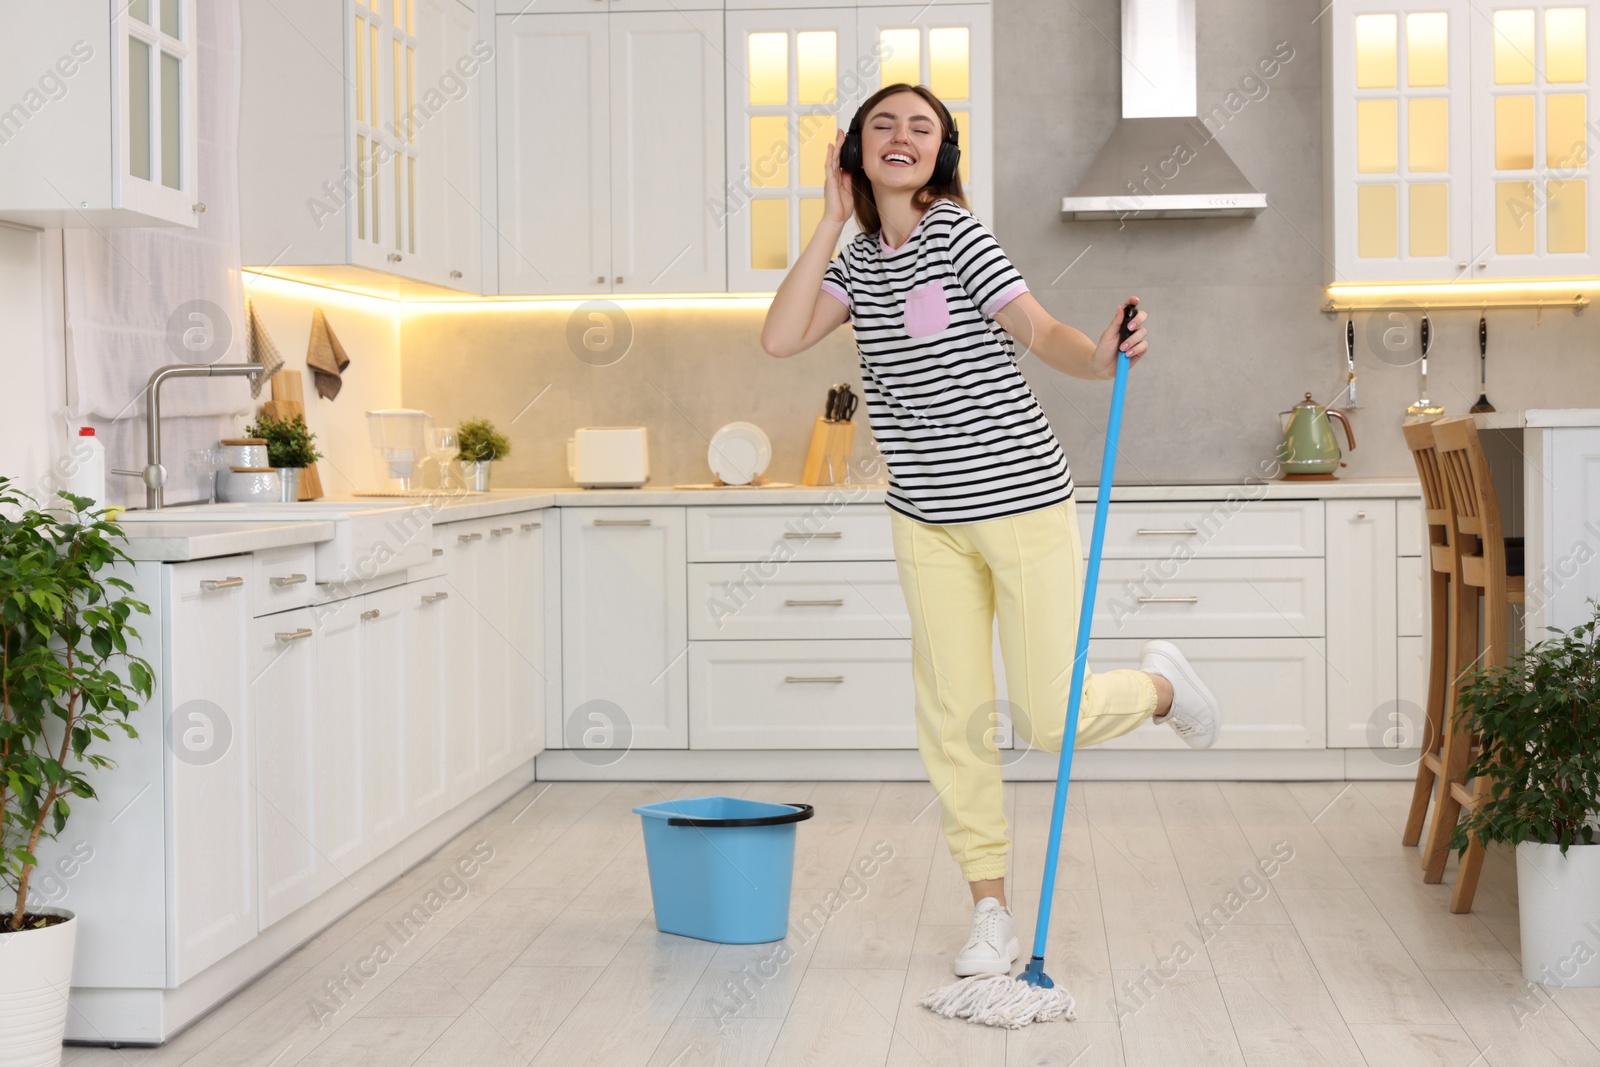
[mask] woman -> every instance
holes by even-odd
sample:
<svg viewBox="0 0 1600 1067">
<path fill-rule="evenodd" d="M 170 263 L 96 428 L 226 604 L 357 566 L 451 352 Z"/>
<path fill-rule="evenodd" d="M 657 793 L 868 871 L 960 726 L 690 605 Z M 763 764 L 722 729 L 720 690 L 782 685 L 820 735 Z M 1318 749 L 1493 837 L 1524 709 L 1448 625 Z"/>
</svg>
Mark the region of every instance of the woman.
<svg viewBox="0 0 1600 1067">
<path fill-rule="evenodd" d="M 1009 973 L 1019 949 L 1004 889 L 1008 850 L 1001 769 L 992 736 L 995 703 L 991 633 L 997 611 L 1012 723 L 1019 739 L 1058 753 L 1064 734 L 1084 570 L 1070 469 L 1036 398 L 1018 369 L 1013 337 L 1053 370 L 1089 380 L 1113 378 L 1119 346 L 1136 365 L 1147 349 L 1144 310 L 1135 315 L 1131 337 L 1119 345 L 1120 305 L 1097 342 L 1046 313 L 984 225 L 967 210 L 956 165 L 958 138 L 948 111 L 927 88 L 897 83 L 870 96 L 827 152 L 824 214 L 813 237 L 777 291 L 764 323 L 761 346 L 772 357 L 794 356 L 850 319 L 855 329 L 870 425 L 891 472 L 887 496 L 898 572 L 911 617 L 918 748 L 942 806 L 945 840 L 971 888 L 975 908 L 972 936 L 955 959 L 955 974 Z M 1171 725 L 1193 748 L 1209 747 L 1218 729 L 1217 703 L 1180 652 L 1166 641 L 1145 644 L 1140 668 L 1090 675 L 1085 683 L 1075 744 L 1090 745 L 1127 733 L 1149 719 Z M 852 211 L 862 231 L 835 260 L 832 253 Z"/>
</svg>

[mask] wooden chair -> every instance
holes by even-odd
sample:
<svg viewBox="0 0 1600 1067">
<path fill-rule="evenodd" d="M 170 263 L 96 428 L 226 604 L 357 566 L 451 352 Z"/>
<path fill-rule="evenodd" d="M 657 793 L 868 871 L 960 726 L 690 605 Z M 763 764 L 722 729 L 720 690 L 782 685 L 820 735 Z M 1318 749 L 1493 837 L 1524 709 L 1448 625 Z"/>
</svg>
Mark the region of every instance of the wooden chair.
<svg viewBox="0 0 1600 1067">
<path fill-rule="evenodd" d="M 1448 629 L 1450 599 L 1459 588 L 1460 567 L 1455 548 L 1460 538 L 1451 534 L 1451 516 L 1448 487 L 1436 450 L 1430 418 L 1405 422 L 1402 429 L 1408 446 L 1412 452 L 1421 485 L 1429 562 L 1429 650 L 1422 756 L 1418 766 L 1413 795 L 1403 835 L 1404 846 L 1416 846 L 1420 840 L 1428 805 L 1441 772 L 1446 694 L 1449 688 Z"/>
<path fill-rule="evenodd" d="M 1449 528 L 1459 567 L 1459 584 L 1448 615 L 1450 660 L 1446 718 L 1435 802 L 1435 817 L 1424 859 L 1424 882 L 1441 882 L 1449 851 L 1448 841 L 1462 808 L 1474 809 L 1489 792 L 1487 775 L 1468 783 L 1465 776 L 1478 741 L 1459 721 L 1458 691 L 1475 670 L 1508 662 L 1508 606 L 1525 602 L 1524 577 L 1508 575 L 1505 542 L 1489 467 L 1473 418 L 1438 419 L 1430 424 L 1452 514 Z M 1483 846 L 1473 840 L 1463 856 L 1450 907 L 1452 914 L 1470 912 L 1484 856 Z M 1483 620 L 1480 634 L 1479 611 L 1481 606 Z"/>
</svg>

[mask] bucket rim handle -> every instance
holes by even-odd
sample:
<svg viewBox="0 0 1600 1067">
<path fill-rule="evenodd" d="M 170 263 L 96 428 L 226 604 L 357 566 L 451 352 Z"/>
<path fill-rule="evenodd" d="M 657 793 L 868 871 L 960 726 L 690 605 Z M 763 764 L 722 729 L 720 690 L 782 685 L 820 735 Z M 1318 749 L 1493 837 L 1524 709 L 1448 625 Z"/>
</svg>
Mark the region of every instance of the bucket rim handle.
<svg viewBox="0 0 1600 1067">
<path fill-rule="evenodd" d="M 733 827 L 770 826 L 794 823 L 812 818 L 814 814 L 814 808 L 811 804 L 792 802 L 780 802 L 798 810 L 776 815 L 745 818 L 716 818 L 681 815 L 670 816 L 667 820 L 668 826 L 689 826 L 718 828 Z"/>
</svg>

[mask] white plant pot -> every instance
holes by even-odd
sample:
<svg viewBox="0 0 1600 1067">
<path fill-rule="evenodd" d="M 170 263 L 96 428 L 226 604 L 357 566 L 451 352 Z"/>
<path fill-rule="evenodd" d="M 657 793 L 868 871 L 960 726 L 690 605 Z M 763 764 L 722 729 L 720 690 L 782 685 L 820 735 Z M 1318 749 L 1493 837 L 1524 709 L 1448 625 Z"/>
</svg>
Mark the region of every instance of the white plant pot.
<svg viewBox="0 0 1600 1067">
<path fill-rule="evenodd" d="M 1520 949 L 1523 975 L 1527 980 L 1550 986 L 1575 987 L 1600 987 L 1600 845 L 1572 844 L 1564 857 L 1556 844 L 1524 842 L 1517 845 L 1517 885 L 1521 942 Z"/>
<path fill-rule="evenodd" d="M 39 908 L 40 913 L 66 916 L 68 921 L 40 929 L 0 933 L 0 1067 L 52 1067 L 60 1063 L 72 976 L 77 925 L 73 913 L 63 909 Z"/>
</svg>

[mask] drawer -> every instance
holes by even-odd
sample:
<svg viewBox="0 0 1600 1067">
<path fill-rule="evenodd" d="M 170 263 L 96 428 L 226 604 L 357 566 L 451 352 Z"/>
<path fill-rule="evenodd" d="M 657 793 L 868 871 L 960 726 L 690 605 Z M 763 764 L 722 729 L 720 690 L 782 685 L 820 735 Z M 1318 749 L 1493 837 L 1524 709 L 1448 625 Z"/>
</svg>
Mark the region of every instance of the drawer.
<svg viewBox="0 0 1600 1067">
<path fill-rule="evenodd" d="M 307 544 L 259 551 L 253 554 L 251 588 L 253 615 L 258 617 L 284 610 L 307 606 L 316 599 L 315 574 L 315 545 Z"/>
<path fill-rule="evenodd" d="M 831 560 L 894 560 L 889 513 L 882 505 L 734 505 L 687 507 L 687 549 L 689 562 L 783 561 L 790 559 Z"/>
<path fill-rule="evenodd" d="M 1326 739 L 1326 650 L 1323 638 L 1223 639 L 1184 639 L 1178 645 L 1216 698 L 1221 708 L 1221 729 L 1212 749 L 1322 749 Z M 1137 668 L 1142 641 L 1117 639 L 1091 641 L 1089 665 L 1094 672 Z M 1134 731 L 1096 746 L 1111 749 L 1165 749 L 1191 751 L 1170 728 L 1147 721 Z"/>
<path fill-rule="evenodd" d="M 1238 500 L 1182 502 L 1112 502 L 1108 514 L 1102 558 L 1169 558 L 1316 557 L 1324 555 L 1323 505 L 1321 501 Z M 1095 504 L 1085 502 L 1077 506 L 1080 531 L 1086 551 L 1092 536 Z"/>
<path fill-rule="evenodd" d="M 1426 624 L 1427 589 L 1421 556 L 1406 557 L 1397 559 L 1397 635 L 1402 636 L 1423 636 L 1427 633 Z"/>
<path fill-rule="evenodd" d="M 1420 556 L 1423 550 L 1425 521 L 1421 498 L 1405 498 L 1397 500 L 1397 556 Z"/>
<path fill-rule="evenodd" d="M 916 749 L 917 743 L 909 640 L 818 641 L 696 641 L 689 645 L 689 746 L 694 749 Z"/>
<path fill-rule="evenodd" d="M 1321 637 L 1325 632 L 1324 560 L 1283 558 L 1242 560 L 1193 558 L 1186 561 L 1165 560 L 1153 561 L 1107 559 L 1102 562 L 1092 633 L 1095 638 L 1274 637 Z"/>
<path fill-rule="evenodd" d="M 776 639 L 902 639 L 910 637 L 910 622 L 895 562 L 792 562 L 786 563 L 695 563 L 688 566 L 690 640 Z"/>
</svg>

